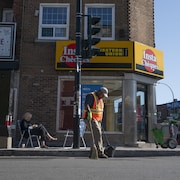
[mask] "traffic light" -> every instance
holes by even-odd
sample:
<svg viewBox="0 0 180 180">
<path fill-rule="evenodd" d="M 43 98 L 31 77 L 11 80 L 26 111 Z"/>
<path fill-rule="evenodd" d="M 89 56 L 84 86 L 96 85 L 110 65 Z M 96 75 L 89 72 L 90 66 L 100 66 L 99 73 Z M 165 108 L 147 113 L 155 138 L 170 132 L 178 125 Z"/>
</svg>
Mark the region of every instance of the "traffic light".
<svg viewBox="0 0 180 180">
<path fill-rule="evenodd" d="M 92 57 L 97 55 L 100 51 L 100 49 L 95 47 L 92 47 L 95 45 L 100 42 L 101 39 L 95 36 L 97 34 L 100 32 L 101 28 L 98 26 L 96 25 L 100 22 L 101 18 L 99 17 L 95 17 L 88 15 L 88 19 L 87 28 L 88 26 L 87 30 L 88 38 L 89 39 L 83 40 L 83 49 L 82 47 L 83 53 L 83 58 L 92 58 Z"/>
</svg>

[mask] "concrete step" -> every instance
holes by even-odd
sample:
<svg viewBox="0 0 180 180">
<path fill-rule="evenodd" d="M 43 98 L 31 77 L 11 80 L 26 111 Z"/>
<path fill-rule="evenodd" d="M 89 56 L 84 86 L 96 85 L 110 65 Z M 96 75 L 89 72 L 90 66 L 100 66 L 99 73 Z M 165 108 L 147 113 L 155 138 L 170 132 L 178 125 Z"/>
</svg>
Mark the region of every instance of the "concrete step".
<svg viewBox="0 0 180 180">
<path fill-rule="evenodd" d="M 147 143 L 143 141 L 138 141 L 137 144 L 139 148 L 156 148 L 156 144 L 154 143 Z"/>
</svg>

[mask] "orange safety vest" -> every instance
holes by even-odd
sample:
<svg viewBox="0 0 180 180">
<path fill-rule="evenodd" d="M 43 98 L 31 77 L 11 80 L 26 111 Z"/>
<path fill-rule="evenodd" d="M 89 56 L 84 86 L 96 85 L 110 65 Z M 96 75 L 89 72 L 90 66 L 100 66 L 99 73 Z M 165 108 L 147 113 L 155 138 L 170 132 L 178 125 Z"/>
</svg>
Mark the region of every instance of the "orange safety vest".
<svg viewBox="0 0 180 180">
<path fill-rule="evenodd" d="M 104 104 L 102 99 L 98 99 L 98 98 L 95 94 L 94 92 L 90 93 L 94 96 L 94 101 L 93 105 L 91 109 L 92 114 L 92 118 L 93 120 L 102 121 L 103 115 Z M 84 110 L 83 117 L 81 118 L 86 118 L 87 110 Z"/>
</svg>

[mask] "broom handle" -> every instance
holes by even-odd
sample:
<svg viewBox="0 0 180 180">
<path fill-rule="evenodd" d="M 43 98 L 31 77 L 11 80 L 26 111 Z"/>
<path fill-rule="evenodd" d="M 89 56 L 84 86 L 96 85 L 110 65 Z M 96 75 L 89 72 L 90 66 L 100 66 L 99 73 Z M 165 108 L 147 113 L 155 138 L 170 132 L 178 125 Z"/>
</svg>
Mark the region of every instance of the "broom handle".
<svg viewBox="0 0 180 180">
<path fill-rule="evenodd" d="M 91 120 L 89 121 L 90 127 L 92 138 L 93 144 L 95 144 L 95 140 L 93 131 L 92 127 L 92 123 Z"/>
<path fill-rule="evenodd" d="M 95 144 L 95 140 L 93 131 L 92 126 L 92 121 L 91 123 L 92 119 L 90 119 L 89 122 L 90 129 L 92 138 L 93 144 Z M 91 110 L 88 104 L 87 107 L 87 108 L 90 113 L 91 111 Z"/>
</svg>

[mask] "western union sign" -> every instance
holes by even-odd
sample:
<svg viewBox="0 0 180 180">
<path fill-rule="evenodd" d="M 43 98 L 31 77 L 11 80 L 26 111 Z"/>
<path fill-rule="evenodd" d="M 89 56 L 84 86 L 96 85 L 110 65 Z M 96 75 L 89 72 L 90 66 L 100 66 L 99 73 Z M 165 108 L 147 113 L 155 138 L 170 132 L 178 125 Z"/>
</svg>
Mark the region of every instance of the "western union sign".
<svg viewBox="0 0 180 180">
<path fill-rule="evenodd" d="M 134 71 L 151 75 L 154 75 L 159 77 L 163 77 L 163 62 L 162 55 L 158 50 L 149 47 L 149 49 L 153 50 L 154 53 L 158 55 L 154 56 L 152 54 L 152 53 L 149 54 L 145 52 L 143 53 L 142 47 L 145 47 L 145 49 L 148 49 L 146 45 L 142 46 L 139 45 L 140 43 L 128 41 L 101 41 L 95 46 L 100 49 L 100 53 L 96 56 L 90 59 L 82 59 L 82 61 L 81 66 L 82 70 L 116 70 L 129 71 L 133 72 Z M 55 66 L 56 70 L 72 70 L 76 68 L 76 57 L 75 53 L 76 47 L 75 41 L 57 41 L 56 44 L 56 61 Z M 149 66 L 153 66 L 153 59 L 152 61 L 150 60 L 154 57 L 156 57 L 157 62 L 157 67 L 155 72 L 153 71 L 148 71 L 147 65 L 149 62 Z M 143 60 L 143 56 L 145 56 L 147 60 Z"/>
<path fill-rule="evenodd" d="M 100 50 L 100 54 L 96 56 L 102 56 L 117 57 L 123 57 L 128 56 L 128 48 L 101 48 Z"/>
</svg>

